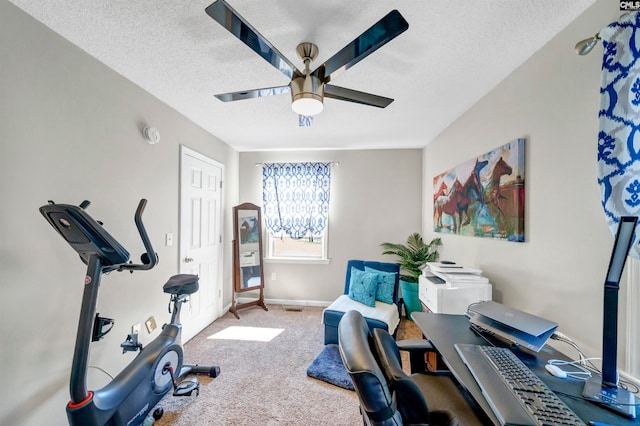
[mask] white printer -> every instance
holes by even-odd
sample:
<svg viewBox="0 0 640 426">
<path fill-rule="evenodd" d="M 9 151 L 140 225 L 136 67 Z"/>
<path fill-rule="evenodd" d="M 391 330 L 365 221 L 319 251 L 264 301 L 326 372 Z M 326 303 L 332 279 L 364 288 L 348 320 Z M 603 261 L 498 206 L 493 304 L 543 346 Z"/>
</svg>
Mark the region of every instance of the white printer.
<svg viewBox="0 0 640 426">
<path fill-rule="evenodd" d="M 482 270 L 453 263 L 429 262 L 425 268 L 419 280 L 419 299 L 428 311 L 435 313 L 458 314 L 466 314 L 468 306 L 477 302 L 492 300 L 492 287 L 487 277 L 482 276 Z"/>
</svg>

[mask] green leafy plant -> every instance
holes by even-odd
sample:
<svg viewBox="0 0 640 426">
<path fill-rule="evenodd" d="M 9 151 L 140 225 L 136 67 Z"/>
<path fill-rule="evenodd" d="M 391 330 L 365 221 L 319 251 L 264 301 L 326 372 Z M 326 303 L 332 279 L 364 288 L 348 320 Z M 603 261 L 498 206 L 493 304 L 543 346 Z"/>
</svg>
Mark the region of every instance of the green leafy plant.
<svg viewBox="0 0 640 426">
<path fill-rule="evenodd" d="M 439 254 L 436 247 L 443 245 L 440 237 L 434 238 L 427 245 L 419 233 L 413 233 L 407 239 L 406 244 L 390 243 L 387 242 L 380 245 L 384 248 L 383 255 L 394 255 L 398 257 L 401 270 L 401 274 L 400 279 L 407 282 L 417 283 L 425 264 L 436 260 Z"/>
</svg>

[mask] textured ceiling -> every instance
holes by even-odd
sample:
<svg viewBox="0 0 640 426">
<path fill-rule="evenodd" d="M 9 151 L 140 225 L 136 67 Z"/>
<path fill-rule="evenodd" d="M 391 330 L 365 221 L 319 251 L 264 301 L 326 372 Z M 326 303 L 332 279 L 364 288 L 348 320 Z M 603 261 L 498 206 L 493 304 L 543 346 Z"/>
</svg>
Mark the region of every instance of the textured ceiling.
<svg viewBox="0 0 640 426">
<path fill-rule="evenodd" d="M 67 39 L 238 150 L 408 148 L 423 147 L 596 0 L 475 0 L 462 2 L 447 0 L 354 1 L 332 0 L 228 0 L 229 4 L 296 66 L 303 68 L 294 48 L 302 41 L 314 42 L 319 48 L 319 54 L 311 69 L 322 63 L 393 9 L 398 9 L 409 23 L 408 30 L 335 79 L 336 85 L 396 99 L 386 110 L 326 98 L 324 111 L 316 116 L 312 127 L 298 127 L 298 116 L 291 110 L 289 94 L 224 103 L 214 98 L 214 94 L 288 84 L 288 79 L 208 16 L 203 10 L 213 1 L 147 0 L 65 0 L 45 2 L 38 0 L 9 0 L 16 5 Z M 149 123 L 161 131 L 163 123 Z M 569 46 L 566 55 L 575 54 Z"/>
</svg>

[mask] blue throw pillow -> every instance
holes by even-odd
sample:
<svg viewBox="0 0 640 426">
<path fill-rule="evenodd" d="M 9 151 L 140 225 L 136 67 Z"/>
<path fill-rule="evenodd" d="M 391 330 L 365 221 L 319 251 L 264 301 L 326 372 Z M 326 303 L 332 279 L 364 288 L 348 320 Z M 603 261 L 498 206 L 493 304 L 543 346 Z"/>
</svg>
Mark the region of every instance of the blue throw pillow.
<svg viewBox="0 0 640 426">
<path fill-rule="evenodd" d="M 378 273 L 366 272 L 352 267 L 351 269 L 350 282 L 348 296 L 352 299 L 371 307 L 375 307 L 375 298 L 378 285 L 379 277 Z"/>
<path fill-rule="evenodd" d="M 375 299 L 384 303 L 391 304 L 395 303 L 393 299 L 397 273 L 393 272 L 380 271 L 369 267 L 365 266 L 365 271 L 370 272 L 377 273 L 379 277 L 376 295 Z"/>
</svg>

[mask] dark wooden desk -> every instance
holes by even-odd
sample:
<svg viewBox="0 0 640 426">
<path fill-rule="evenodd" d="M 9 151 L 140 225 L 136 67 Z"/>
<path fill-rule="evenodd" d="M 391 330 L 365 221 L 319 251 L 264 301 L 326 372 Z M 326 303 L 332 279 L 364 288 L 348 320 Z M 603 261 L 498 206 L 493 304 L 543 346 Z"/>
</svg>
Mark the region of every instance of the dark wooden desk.
<svg viewBox="0 0 640 426">
<path fill-rule="evenodd" d="M 475 380 L 459 356 L 454 347 L 455 343 L 488 344 L 487 340 L 470 329 L 468 319 L 463 315 L 438 314 L 422 312 L 413 312 L 412 317 L 416 324 L 437 350 L 454 377 L 495 425 L 499 425 L 499 421 L 492 411 Z M 568 359 L 565 355 L 546 344 L 541 351 L 535 356 L 523 351 L 513 349 L 514 353 L 582 419 L 586 422 L 593 421 L 611 425 L 640 425 L 640 419 L 631 420 L 581 398 L 584 382 L 573 379 L 560 379 L 550 375 L 544 367 L 549 359 Z"/>
</svg>

